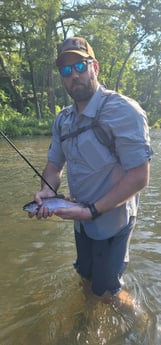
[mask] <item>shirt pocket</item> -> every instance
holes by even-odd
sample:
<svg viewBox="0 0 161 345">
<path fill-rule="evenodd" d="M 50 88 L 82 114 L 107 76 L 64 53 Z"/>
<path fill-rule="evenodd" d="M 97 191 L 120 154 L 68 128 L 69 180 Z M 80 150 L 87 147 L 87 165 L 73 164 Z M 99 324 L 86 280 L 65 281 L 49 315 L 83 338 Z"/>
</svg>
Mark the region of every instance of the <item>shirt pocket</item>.
<svg viewBox="0 0 161 345">
<path fill-rule="evenodd" d="M 107 163 L 111 164 L 111 163 L 115 162 L 115 157 L 112 156 L 108 148 L 104 145 L 99 142 L 94 133 L 90 130 L 78 136 L 78 150 L 81 157 L 90 167 L 96 171 L 100 170 L 102 168 L 107 165 Z"/>
</svg>

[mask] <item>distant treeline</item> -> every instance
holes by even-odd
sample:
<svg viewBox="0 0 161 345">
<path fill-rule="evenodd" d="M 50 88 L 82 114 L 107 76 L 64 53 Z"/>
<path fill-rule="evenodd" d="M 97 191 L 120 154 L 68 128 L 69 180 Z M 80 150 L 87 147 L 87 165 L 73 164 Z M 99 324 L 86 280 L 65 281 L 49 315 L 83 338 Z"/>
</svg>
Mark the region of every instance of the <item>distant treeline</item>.
<svg viewBox="0 0 161 345">
<path fill-rule="evenodd" d="M 62 85 L 55 63 L 57 52 L 57 47 L 60 42 L 72 34 L 86 37 L 92 45 L 100 65 L 99 81 L 112 89 L 136 99 L 147 112 L 150 126 L 161 127 L 161 6 L 161 0 L 123 1 L 118 0 L 112 1 L 91 0 L 83 2 L 78 1 L 40 0 L 13 0 L 2 0 L 0 4 L 0 108 L 0 127 L 11 135 L 38 134 L 49 134 L 53 119 L 59 110 L 71 102 Z"/>
</svg>

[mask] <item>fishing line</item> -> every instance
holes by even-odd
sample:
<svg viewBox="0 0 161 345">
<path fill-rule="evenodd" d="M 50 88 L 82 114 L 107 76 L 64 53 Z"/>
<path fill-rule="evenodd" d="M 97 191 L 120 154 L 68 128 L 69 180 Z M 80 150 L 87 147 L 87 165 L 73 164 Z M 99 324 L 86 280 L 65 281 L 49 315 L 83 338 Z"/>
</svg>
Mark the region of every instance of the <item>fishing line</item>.
<svg viewBox="0 0 161 345">
<path fill-rule="evenodd" d="M 2 136 L 11 146 L 21 157 L 29 166 L 33 169 L 37 176 L 39 176 L 44 183 L 57 195 L 57 192 L 55 190 L 47 181 L 38 171 L 29 161 L 19 150 L 11 140 L 0 130 L 0 133 Z"/>
</svg>

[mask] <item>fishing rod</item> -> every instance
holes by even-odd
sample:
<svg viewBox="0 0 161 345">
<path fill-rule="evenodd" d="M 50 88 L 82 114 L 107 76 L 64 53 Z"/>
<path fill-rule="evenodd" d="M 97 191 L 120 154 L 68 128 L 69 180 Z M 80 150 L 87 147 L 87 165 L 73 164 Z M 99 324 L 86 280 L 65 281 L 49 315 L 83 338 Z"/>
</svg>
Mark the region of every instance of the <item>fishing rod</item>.
<svg viewBox="0 0 161 345">
<path fill-rule="evenodd" d="M 0 133 L 2 136 L 12 147 L 30 167 L 33 169 L 37 176 L 39 176 L 44 183 L 57 195 L 57 192 L 56 191 L 47 181 L 38 171 L 29 161 L 18 149 L 12 141 L 0 130 Z"/>
</svg>

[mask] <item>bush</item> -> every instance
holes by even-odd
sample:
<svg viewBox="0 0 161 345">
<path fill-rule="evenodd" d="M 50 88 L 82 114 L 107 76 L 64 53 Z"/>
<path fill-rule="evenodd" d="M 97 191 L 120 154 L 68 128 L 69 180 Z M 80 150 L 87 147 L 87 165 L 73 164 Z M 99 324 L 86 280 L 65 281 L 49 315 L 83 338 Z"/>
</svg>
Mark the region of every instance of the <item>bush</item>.
<svg viewBox="0 0 161 345">
<path fill-rule="evenodd" d="M 160 129 L 161 127 L 161 119 L 158 120 L 154 123 L 152 127 L 156 129 Z"/>
<path fill-rule="evenodd" d="M 30 135 L 51 135 L 51 130 L 53 121 L 53 117 L 48 115 L 44 118 L 40 120 L 36 119 L 37 118 L 32 115 L 33 116 L 25 116 L 19 113 L 14 110 L 8 105 L 5 104 L 4 106 L 0 105 L 0 127 L 3 132 L 10 137 L 14 137 Z M 61 111 L 59 107 L 57 107 L 57 111 Z"/>
</svg>

